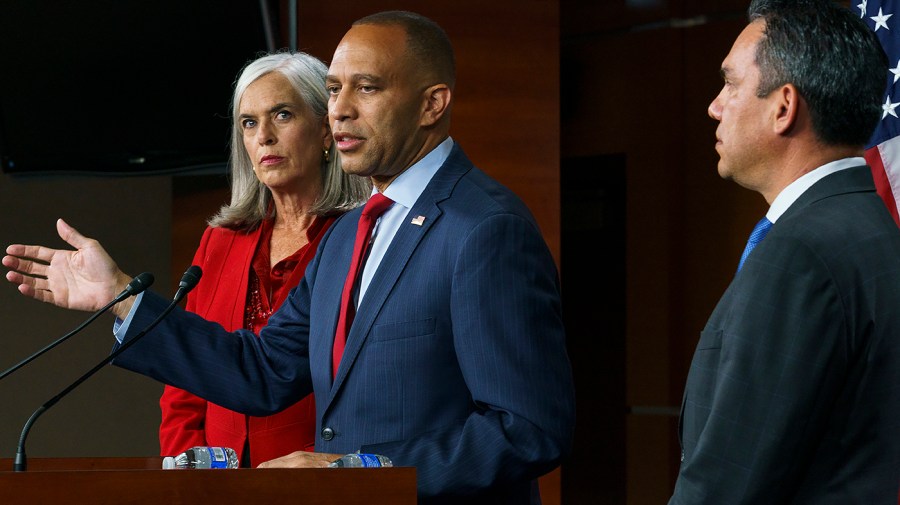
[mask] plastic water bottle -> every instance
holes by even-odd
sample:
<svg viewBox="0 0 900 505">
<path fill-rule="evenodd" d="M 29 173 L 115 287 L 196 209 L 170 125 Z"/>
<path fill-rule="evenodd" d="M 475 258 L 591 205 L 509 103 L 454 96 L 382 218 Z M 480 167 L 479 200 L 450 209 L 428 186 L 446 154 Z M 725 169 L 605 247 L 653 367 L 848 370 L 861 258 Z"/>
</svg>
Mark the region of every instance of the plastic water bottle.
<svg viewBox="0 0 900 505">
<path fill-rule="evenodd" d="M 233 449 L 226 447 L 217 447 L 195 446 L 176 456 L 170 456 L 163 458 L 162 469 L 232 469 L 239 468 L 239 460 L 237 454 Z"/>
<path fill-rule="evenodd" d="M 387 457 L 382 455 L 363 453 L 350 453 L 330 463 L 327 467 L 334 468 L 365 468 L 392 467 L 392 461 Z"/>
</svg>

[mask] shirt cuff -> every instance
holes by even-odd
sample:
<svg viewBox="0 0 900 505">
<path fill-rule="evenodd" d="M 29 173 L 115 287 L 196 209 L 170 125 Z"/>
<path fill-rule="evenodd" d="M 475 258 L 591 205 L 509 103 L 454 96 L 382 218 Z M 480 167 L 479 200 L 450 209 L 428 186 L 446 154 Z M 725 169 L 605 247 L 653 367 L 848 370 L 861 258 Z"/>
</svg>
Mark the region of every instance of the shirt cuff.
<svg viewBox="0 0 900 505">
<path fill-rule="evenodd" d="M 113 328 L 114 335 L 119 344 L 123 344 L 123 338 L 127 333 L 135 312 L 141 302 L 144 293 L 142 292 L 136 296 L 131 309 L 126 317 L 124 321 L 116 317 Z"/>
</svg>

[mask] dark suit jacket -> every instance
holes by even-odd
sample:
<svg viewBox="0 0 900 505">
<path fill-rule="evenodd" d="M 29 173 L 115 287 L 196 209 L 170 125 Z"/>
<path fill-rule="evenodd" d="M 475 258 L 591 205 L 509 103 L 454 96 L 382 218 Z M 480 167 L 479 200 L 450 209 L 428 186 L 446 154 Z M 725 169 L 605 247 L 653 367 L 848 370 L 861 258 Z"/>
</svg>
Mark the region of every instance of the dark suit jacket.
<svg viewBox="0 0 900 505">
<path fill-rule="evenodd" d="M 574 427 L 574 388 L 566 350 L 556 265 L 530 212 L 515 195 L 472 165 L 457 145 L 430 182 L 394 238 L 359 307 L 335 381 L 331 377 L 331 352 L 343 283 L 348 271 L 360 208 L 343 216 L 330 228 L 300 284 L 257 339 L 251 333 L 227 333 L 189 313 L 174 311 L 158 328 L 116 359 L 115 364 L 185 389 L 223 406 L 256 415 L 275 412 L 314 390 L 317 408 L 317 452 L 346 453 L 359 450 L 386 455 L 398 466 L 415 466 L 421 503 L 537 503 L 536 478 L 555 467 L 570 452 Z M 125 339 L 150 323 L 168 303 L 161 298 L 146 292 Z"/>
<path fill-rule="evenodd" d="M 859 505 L 896 504 L 900 479 L 900 233 L 875 191 L 870 170 L 865 165 L 831 174 L 813 185 L 776 221 L 766 238 L 756 247 L 715 308 L 700 337 L 687 380 L 680 423 L 683 459 L 671 504 L 760 504 Z"/>
</svg>

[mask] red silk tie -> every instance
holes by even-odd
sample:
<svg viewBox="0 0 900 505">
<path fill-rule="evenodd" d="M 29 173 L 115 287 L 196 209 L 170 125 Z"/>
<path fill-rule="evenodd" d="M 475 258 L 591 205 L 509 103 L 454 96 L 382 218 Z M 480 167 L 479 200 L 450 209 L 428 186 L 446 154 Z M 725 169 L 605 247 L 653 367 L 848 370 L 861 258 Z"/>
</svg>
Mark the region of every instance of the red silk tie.
<svg viewBox="0 0 900 505">
<path fill-rule="evenodd" d="M 350 268 L 342 292 L 341 307 L 333 347 L 333 359 L 332 368 L 333 378 L 336 374 L 346 343 L 346 339 L 355 314 L 355 308 L 352 295 L 367 251 L 374 226 L 379 216 L 385 212 L 394 202 L 380 193 L 374 193 L 366 203 L 359 221 Z"/>
</svg>

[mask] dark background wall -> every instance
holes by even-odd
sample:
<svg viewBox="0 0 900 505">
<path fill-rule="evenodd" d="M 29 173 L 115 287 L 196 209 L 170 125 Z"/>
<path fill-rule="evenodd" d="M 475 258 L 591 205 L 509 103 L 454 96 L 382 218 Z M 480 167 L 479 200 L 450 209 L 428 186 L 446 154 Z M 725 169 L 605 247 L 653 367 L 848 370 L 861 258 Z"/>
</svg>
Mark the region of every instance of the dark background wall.
<svg viewBox="0 0 900 505">
<path fill-rule="evenodd" d="M 717 155 L 714 149 L 716 122 L 707 116 L 707 106 L 722 87 L 718 67 L 745 23 L 746 1 L 636 1 L 622 2 L 561 2 L 561 132 L 563 232 L 562 268 L 564 280 L 568 271 L 592 272 L 590 260 L 571 265 L 567 239 L 567 181 L 600 169 L 612 173 L 606 184 L 624 191 L 624 203 L 610 194 L 597 199 L 618 212 L 598 220 L 604 237 L 617 236 L 620 240 L 607 241 L 607 247 L 619 247 L 618 253 L 603 253 L 622 262 L 600 266 L 592 281 L 580 280 L 595 287 L 597 297 L 574 308 L 582 320 L 569 334 L 570 339 L 581 337 L 574 358 L 594 364 L 581 367 L 581 383 L 584 387 L 586 368 L 603 383 L 602 395 L 581 395 L 578 400 L 592 409 L 577 433 L 597 452 L 614 455 L 599 473 L 621 477 L 619 486 L 610 480 L 611 495 L 601 496 L 599 503 L 664 504 L 672 490 L 679 463 L 676 424 L 686 373 L 701 328 L 733 275 L 747 234 L 766 208 L 763 198 L 717 176 Z M 564 495 L 579 497 L 570 503 L 591 503 L 581 487 L 563 487 Z M 624 275 L 624 290 L 605 290 L 605 281 L 620 279 L 605 270 Z M 613 314 L 598 307 L 621 309 Z M 571 315 L 573 302 L 565 305 Z M 600 432 L 590 426 L 607 427 Z"/>
<path fill-rule="evenodd" d="M 746 2 L 733 0 L 474 1 L 430 2 L 375 0 L 340 4 L 299 1 L 299 48 L 327 60 L 352 20 L 374 11 L 397 8 L 416 10 L 437 20 L 455 41 L 459 70 L 452 134 L 476 163 L 517 192 L 534 212 L 561 270 L 569 345 L 578 389 L 578 419 L 575 454 L 563 464 L 558 492 L 565 504 L 664 504 L 672 490 L 678 459 L 675 419 L 691 354 L 704 321 L 732 276 L 747 233 L 766 207 L 762 198 L 717 177 L 713 122 L 705 110 L 720 88 L 719 65 L 743 25 Z M 60 216 L 103 242 L 127 272 L 153 271 L 157 277 L 156 290 L 170 294 L 189 262 L 206 218 L 226 199 L 225 179 L 215 176 L 119 178 L 49 178 L 26 180 L 0 175 L 0 241 L 64 245 L 55 235 L 54 220 Z M 39 419 L 28 438 L 28 456 L 153 456 L 157 449 L 159 383 L 109 366 Z M 21 428 L 33 410 L 107 355 L 111 344 L 110 320 L 106 315 L 70 342 L 0 384 L 0 457 L 13 457 Z M 78 325 L 89 314 L 68 312 L 21 297 L 9 284 L 0 290 L 0 319 L 6 331 L 0 346 L 0 370 L 9 366 Z M 123 209 L 116 206 L 125 194 L 138 200 Z"/>
<path fill-rule="evenodd" d="M 171 178 L 125 178 L 119 179 L 67 177 L 17 179 L 0 174 L 0 239 L 3 249 L 10 243 L 39 244 L 60 248 L 69 248 L 56 234 L 55 221 L 61 217 L 86 235 L 99 239 L 126 272 L 137 274 L 146 270 L 156 275 L 155 288 L 167 294 L 172 216 Z M 157 401 L 163 387 L 154 381 L 114 367 L 106 367 L 37 419 L 26 439 L 26 454 L 30 457 L 73 456 L 154 455 L 158 448 L 153 426 L 158 426 L 160 417 Z M 101 361 L 112 348 L 112 318 L 104 314 L 83 331 L 0 382 L 0 457 L 13 457 L 24 425 L 35 410 Z M 74 329 L 89 317 L 90 313 L 67 311 L 20 296 L 11 283 L 3 282 L 0 289 L 0 367 L 5 370 Z"/>
<path fill-rule="evenodd" d="M 578 437 L 581 441 L 577 464 L 563 470 L 565 503 L 591 503 L 587 486 L 565 486 L 569 473 L 581 483 L 589 483 L 589 475 L 610 476 L 594 503 L 665 504 L 672 489 L 678 465 L 676 422 L 689 361 L 705 320 L 733 275 L 746 235 L 766 208 L 762 197 L 720 179 L 716 172 L 715 124 L 705 109 L 721 88 L 719 65 L 745 23 L 746 2 L 701 0 L 579 2 L 561 1 L 561 48 L 562 270 L 564 282 L 571 271 L 596 295 L 573 303 L 570 291 L 565 305 L 568 315 L 579 320 L 568 333 L 581 389 Z M 603 211 L 593 222 L 603 238 L 604 251 L 592 253 L 592 259 L 569 261 L 583 240 L 584 232 L 569 232 L 572 222 L 566 189 L 586 177 L 593 177 L 599 190 L 594 199 Z M 597 380 L 596 393 L 584 393 L 589 377 Z M 589 463 L 588 455 L 601 456 L 598 463 Z"/>
</svg>

